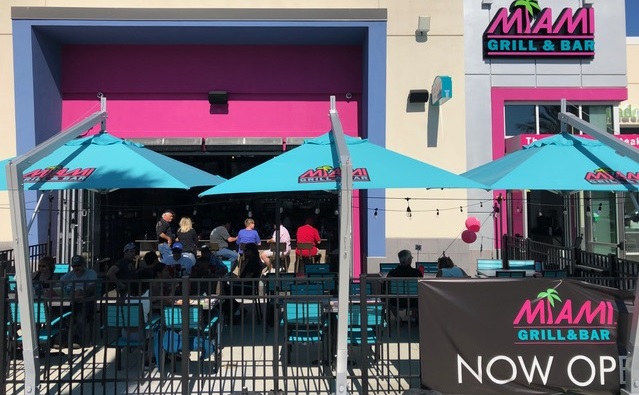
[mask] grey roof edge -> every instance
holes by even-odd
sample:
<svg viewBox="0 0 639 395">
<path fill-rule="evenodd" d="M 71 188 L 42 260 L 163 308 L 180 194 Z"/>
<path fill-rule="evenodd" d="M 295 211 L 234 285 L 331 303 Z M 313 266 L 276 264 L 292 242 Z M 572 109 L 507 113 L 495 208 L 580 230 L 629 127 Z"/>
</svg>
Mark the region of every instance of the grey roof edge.
<svg viewBox="0 0 639 395">
<path fill-rule="evenodd" d="M 74 20 L 146 20 L 150 21 L 165 20 L 175 20 L 192 21 L 213 20 L 296 21 L 387 21 L 387 15 L 386 8 L 372 9 L 367 8 L 319 9 L 285 9 L 267 8 L 261 9 L 247 8 L 109 8 L 53 7 L 11 7 L 11 17 L 15 20 L 51 19 Z"/>
</svg>

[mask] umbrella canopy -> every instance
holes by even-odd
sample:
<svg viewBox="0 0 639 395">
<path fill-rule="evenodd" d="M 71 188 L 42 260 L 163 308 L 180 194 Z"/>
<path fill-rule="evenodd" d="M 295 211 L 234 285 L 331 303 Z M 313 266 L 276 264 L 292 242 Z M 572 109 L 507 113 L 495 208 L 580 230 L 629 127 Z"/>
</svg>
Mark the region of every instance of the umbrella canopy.
<svg viewBox="0 0 639 395">
<path fill-rule="evenodd" d="M 224 182 L 224 178 L 211 174 L 148 149 L 142 145 L 115 137 L 105 131 L 91 136 L 73 140 L 58 148 L 51 154 L 31 165 L 24 173 L 25 190 L 50 190 L 83 189 L 105 190 L 117 188 L 163 188 L 186 189 L 197 186 L 211 186 Z M 6 174 L 4 170 L 9 159 L 0 162 L 4 171 L 0 171 L 0 189 L 7 189 Z"/>
<path fill-rule="evenodd" d="M 339 161 L 335 153 L 333 137 L 328 133 L 316 138 L 306 140 L 303 144 L 268 161 L 201 193 L 200 196 L 221 194 L 292 191 L 338 190 L 340 177 Z M 364 139 L 344 136 L 351 157 L 353 170 L 353 189 L 398 188 L 477 188 L 486 189 L 485 186 L 437 167 L 411 158 L 371 143 Z"/>
<path fill-rule="evenodd" d="M 468 171 L 461 175 L 497 190 L 520 190 L 524 189 L 537 190 L 578 191 L 639 191 L 639 163 L 619 154 L 612 148 L 598 141 L 563 133 L 539 140 L 526 146 L 521 150 Z"/>
</svg>

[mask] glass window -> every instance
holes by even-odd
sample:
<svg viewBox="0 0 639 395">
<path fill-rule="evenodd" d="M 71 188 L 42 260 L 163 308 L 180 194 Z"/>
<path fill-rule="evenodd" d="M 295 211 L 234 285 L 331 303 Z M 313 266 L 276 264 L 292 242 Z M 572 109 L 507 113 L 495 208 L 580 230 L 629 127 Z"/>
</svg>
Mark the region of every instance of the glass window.
<svg viewBox="0 0 639 395">
<path fill-rule="evenodd" d="M 560 111 L 560 105 L 539 105 L 539 134 L 559 134 L 561 131 L 561 127 L 560 122 L 558 118 Z"/>
<path fill-rule="evenodd" d="M 557 104 L 510 104 L 505 106 L 505 134 L 507 137 L 525 134 L 557 134 L 561 132 L 561 123 L 558 117 L 561 107 Z M 567 108 L 567 112 L 581 118 L 614 135 L 614 130 L 612 112 L 612 106 L 606 105 L 577 105 L 568 103 Z M 566 125 L 566 131 L 571 134 L 581 134 L 581 132 L 569 125 Z"/>
<path fill-rule="evenodd" d="M 594 105 L 590 106 L 584 105 L 582 108 L 582 119 L 611 134 L 614 134 L 612 111 L 612 106 Z"/>
<path fill-rule="evenodd" d="M 535 105 L 505 105 L 505 127 L 506 136 L 515 136 L 523 134 L 536 134 L 536 126 Z"/>
</svg>

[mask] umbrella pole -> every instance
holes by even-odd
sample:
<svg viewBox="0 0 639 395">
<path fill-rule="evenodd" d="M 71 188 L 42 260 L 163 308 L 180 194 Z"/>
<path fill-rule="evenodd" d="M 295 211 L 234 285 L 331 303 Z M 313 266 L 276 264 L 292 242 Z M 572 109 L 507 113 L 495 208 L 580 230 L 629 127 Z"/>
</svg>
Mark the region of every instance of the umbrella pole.
<svg viewBox="0 0 639 395">
<path fill-rule="evenodd" d="M 340 395 L 348 394 L 347 366 L 348 360 L 347 344 L 348 328 L 348 314 L 350 269 L 352 265 L 352 240 L 351 236 L 352 216 L 352 191 L 353 187 L 352 170 L 352 165 L 339 117 L 335 107 L 335 96 L 330 97 L 331 108 L 329 114 L 331 122 L 331 131 L 334 141 L 334 146 L 337 151 L 341 173 L 340 192 L 339 271 L 337 336 L 337 352 L 336 371 L 335 394 Z"/>
<path fill-rule="evenodd" d="M 100 122 L 106 120 L 106 111 L 101 111 L 93 114 L 67 129 L 59 133 L 10 162 L 6 167 L 11 216 L 11 220 L 14 242 L 17 299 L 21 302 L 17 305 L 22 318 L 23 344 L 24 376 L 24 392 L 31 395 L 39 395 L 39 379 L 40 371 L 38 345 L 35 327 L 35 317 L 33 309 L 33 289 L 28 257 L 28 237 L 26 225 L 24 186 L 23 174 L 29 165 L 45 157 L 58 148 Z"/>
</svg>

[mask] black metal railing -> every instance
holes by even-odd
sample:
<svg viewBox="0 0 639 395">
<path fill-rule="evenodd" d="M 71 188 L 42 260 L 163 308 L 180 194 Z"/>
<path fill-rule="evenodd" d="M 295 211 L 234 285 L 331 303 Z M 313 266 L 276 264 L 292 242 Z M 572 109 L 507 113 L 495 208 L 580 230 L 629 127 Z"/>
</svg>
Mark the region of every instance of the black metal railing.
<svg viewBox="0 0 639 395">
<path fill-rule="evenodd" d="M 0 250 L 0 274 L 4 275 L 7 273 L 15 273 L 14 253 L 14 249 L 9 249 L 5 250 Z M 29 260 L 31 268 L 34 272 L 36 269 L 38 260 L 44 256 L 48 255 L 47 244 L 43 243 L 29 246 Z"/>
<path fill-rule="evenodd" d="M 567 270 L 570 276 L 580 278 L 591 283 L 629 291 L 635 289 L 637 278 L 639 274 L 639 262 L 620 258 L 613 254 L 600 254 L 584 251 L 579 248 L 573 248 L 551 245 L 518 237 L 504 236 L 502 246 L 502 256 L 505 263 L 510 259 L 520 259 L 533 260 L 542 264 L 544 269 L 553 270 Z"/>
</svg>

